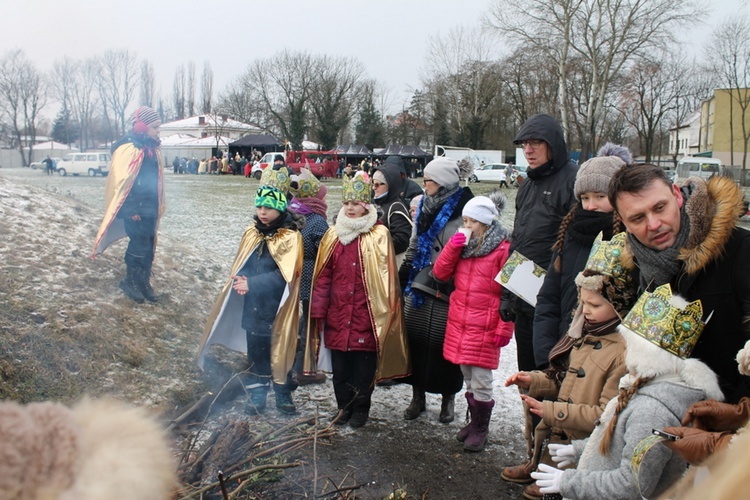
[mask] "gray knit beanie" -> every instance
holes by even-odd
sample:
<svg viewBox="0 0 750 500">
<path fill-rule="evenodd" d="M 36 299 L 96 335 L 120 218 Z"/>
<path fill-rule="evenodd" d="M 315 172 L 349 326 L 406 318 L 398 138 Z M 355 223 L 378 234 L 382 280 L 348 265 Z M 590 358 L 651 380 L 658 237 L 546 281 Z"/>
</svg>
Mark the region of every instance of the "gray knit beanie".
<svg viewBox="0 0 750 500">
<path fill-rule="evenodd" d="M 446 157 L 437 157 L 427 164 L 424 170 L 424 175 L 441 186 L 446 187 L 454 185 L 459 182 L 459 168 L 456 161 Z"/>
<path fill-rule="evenodd" d="M 625 147 L 607 143 L 598 151 L 598 155 L 582 164 L 578 171 L 574 188 L 575 196 L 580 200 L 581 195 L 587 192 L 597 192 L 608 193 L 610 181 L 614 174 L 621 168 L 627 164 L 632 163 L 632 156 L 629 150 Z"/>
</svg>

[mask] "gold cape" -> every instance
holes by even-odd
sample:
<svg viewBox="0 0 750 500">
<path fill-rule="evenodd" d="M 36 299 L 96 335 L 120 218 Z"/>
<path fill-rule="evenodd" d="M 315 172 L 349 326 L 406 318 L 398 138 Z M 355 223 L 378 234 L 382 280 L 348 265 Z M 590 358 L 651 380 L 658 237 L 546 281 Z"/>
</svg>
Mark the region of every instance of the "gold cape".
<svg viewBox="0 0 750 500">
<path fill-rule="evenodd" d="M 241 325 L 244 297 L 232 292 L 232 276 L 236 275 L 264 238 L 269 252 L 276 263 L 287 284 L 272 329 L 271 354 L 272 377 L 275 383 L 284 384 L 293 365 L 298 338 L 299 322 L 299 302 L 300 284 L 303 260 L 303 241 L 300 232 L 289 228 L 282 228 L 269 237 L 264 237 L 252 224 L 244 233 L 228 279 L 221 290 L 206 324 L 199 348 L 198 365 L 203 368 L 205 354 L 211 344 L 217 343 L 240 352 L 247 352 L 246 334 Z"/>
<path fill-rule="evenodd" d="M 361 234 L 359 240 L 361 260 L 364 273 L 364 284 L 370 309 L 370 317 L 378 349 L 378 363 L 375 381 L 404 377 L 410 374 L 410 360 L 406 338 L 398 273 L 392 242 L 387 228 L 382 225 L 376 225 L 367 233 Z M 313 373 L 317 371 L 317 363 L 320 346 L 319 320 L 308 318 L 308 332 L 304 362 L 304 373 Z M 340 244 L 335 232 L 335 228 L 331 227 L 322 238 L 315 263 L 311 292 L 311 298 L 314 293 L 316 281 L 332 255 L 336 245 Z"/>
<path fill-rule="evenodd" d="M 92 259 L 106 250 L 106 248 L 114 242 L 126 236 L 124 221 L 116 216 L 126 199 L 140 170 L 143 159 L 143 150 L 136 147 L 131 143 L 125 143 L 117 148 L 113 153 L 105 190 L 105 214 L 97 234 L 94 247 L 90 256 Z M 157 147 L 158 177 L 158 195 L 159 217 L 161 217 L 165 209 L 164 198 L 163 173 L 161 151 Z"/>
</svg>

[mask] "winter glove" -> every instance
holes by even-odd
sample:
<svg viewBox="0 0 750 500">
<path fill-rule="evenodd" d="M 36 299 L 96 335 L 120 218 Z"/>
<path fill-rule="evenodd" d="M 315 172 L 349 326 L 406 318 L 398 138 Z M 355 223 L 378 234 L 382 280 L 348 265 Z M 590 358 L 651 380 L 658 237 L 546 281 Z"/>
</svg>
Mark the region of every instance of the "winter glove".
<svg viewBox="0 0 750 500">
<path fill-rule="evenodd" d="M 683 416 L 682 425 L 687 426 L 692 424 L 693 428 L 712 431 L 735 431 L 745 425 L 750 417 L 750 398 L 742 398 L 737 405 L 724 403 L 713 400 L 707 400 L 694 403 Z"/>
<path fill-rule="evenodd" d="M 563 471 L 545 464 L 539 463 L 537 471 L 531 473 L 531 477 L 535 479 L 541 493 L 546 494 L 559 493 L 560 491 L 561 482 Z"/>
<path fill-rule="evenodd" d="M 495 335 L 493 345 L 500 348 L 504 347 L 509 344 L 510 340 L 510 337 L 508 337 L 500 335 Z"/>
<path fill-rule="evenodd" d="M 511 293 L 504 289 L 501 296 L 500 310 L 499 311 L 501 319 L 505 322 L 515 322 L 515 316 L 511 308 Z"/>
<path fill-rule="evenodd" d="M 450 243 L 455 246 L 461 247 L 465 245 L 467 240 L 466 235 L 460 232 L 456 232 L 449 240 L 449 244 Z"/>
<path fill-rule="evenodd" d="M 663 444 L 681 456 L 692 465 L 698 465 L 711 456 L 714 452 L 718 451 L 727 446 L 729 442 L 734 434 L 728 431 L 722 432 L 710 432 L 698 429 L 686 427 L 667 427 L 663 430 L 668 433 L 676 435 L 680 438 L 674 441 L 668 440 L 663 441 Z"/>
<path fill-rule="evenodd" d="M 574 448 L 572 444 L 555 444 L 553 443 L 548 445 L 548 449 L 553 460 L 559 468 L 564 468 L 576 464 L 576 458 Z"/>
</svg>

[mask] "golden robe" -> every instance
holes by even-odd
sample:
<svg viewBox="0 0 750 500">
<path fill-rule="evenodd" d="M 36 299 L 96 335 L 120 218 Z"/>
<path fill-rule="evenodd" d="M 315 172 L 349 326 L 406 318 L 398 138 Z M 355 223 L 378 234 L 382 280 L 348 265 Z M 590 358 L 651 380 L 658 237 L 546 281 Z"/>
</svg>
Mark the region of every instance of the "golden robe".
<svg viewBox="0 0 750 500">
<path fill-rule="evenodd" d="M 278 267 L 287 284 L 272 328 L 271 351 L 272 378 L 275 383 L 284 384 L 293 365 L 298 339 L 300 300 L 299 296 L 303 257 L 303 240 L 299 231 L 283 227 L 270 236 L 265 238 L 252 224 L 244 233 L 228 279 L 222 289 L 205 326 L 199 349 L 198 360 L 199 367 L 203 368 L 205 354 L 211 344 L 218 343 L 236 351 L 247 353 L 246 331 L 241 327 L 244 297 L 233 291 L 231 276 L 236 275 L 264 239 L 268 250 Z"/>
<path fill-rule="evenodd" d="M 123 219 L 116 218 L 117 214 L 128 196 L 142 165 L 144 152 L 132 143 L 125 143 L 117 148 L 112 155 L 111 165 L 105 189 L 105 214 L 97 234 L 94 247 L 90 256 L 92 259 L 97 255 L 102 253 L 112 243 L 126 236 Z M 158 180 L 158 195 L 159 217 L 161 217 L 165 209 L 162 160 L 160 149 L 157 148 Z"/>
<path fill-rule="evenodd" d="M 410 363 L 402 307 L 401 294 L 392 242 L 387 228 L 382 225 L 374 225 L 371 231 L 360 235 L 359 239 L 360 251 L 363 265 L 364 283 L 371 314 L 372 327 L 377 345 L 378 355 L 378 364 L 376 374 L 376 381 L 403 377 L 410 374 Z M 307 374 L 316 372 L 321 341 L 319 319 L 308 318 L 308 331 L 303 370 Z M 336 246 L 340 244 L 335 232 L 335 228 L 331 227 L 322 238 L 315 263 L 311 292 L 311 297 L 314 292 L 317 279 L 331 257 Z"/>
</svg>

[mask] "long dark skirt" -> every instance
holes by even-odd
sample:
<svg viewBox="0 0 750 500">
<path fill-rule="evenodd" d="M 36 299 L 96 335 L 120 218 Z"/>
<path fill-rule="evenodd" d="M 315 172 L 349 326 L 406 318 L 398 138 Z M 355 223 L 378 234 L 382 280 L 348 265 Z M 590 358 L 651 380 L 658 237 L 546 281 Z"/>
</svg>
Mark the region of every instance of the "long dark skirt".
<svg viewBox="0 0 750 500">
<path fill-rule="evenodd" d="M 411 297 L 405 297 L 405 306 L 404 310 L 406 327 L 412 367 L 412 375 L 401 381 L 407 383 L 431 393 L 454 394 L 461 390 L 463 383 L 463 377 L 459 366 L 448 361 L 443 356 L 443 345 L 448 314 L 448 303 L 425 294 L 425 302 L 418 308 L 414 308 L 411 303 Z"/>
</svg>

